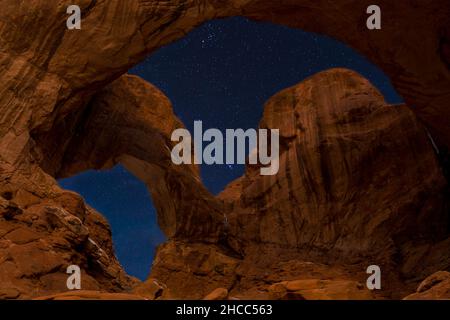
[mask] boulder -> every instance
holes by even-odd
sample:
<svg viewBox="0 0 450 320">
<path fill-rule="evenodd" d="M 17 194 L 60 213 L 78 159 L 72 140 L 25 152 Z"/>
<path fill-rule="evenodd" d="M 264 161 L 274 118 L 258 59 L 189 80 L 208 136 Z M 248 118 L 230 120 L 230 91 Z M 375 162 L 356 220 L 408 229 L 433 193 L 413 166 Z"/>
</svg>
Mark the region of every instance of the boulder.
<svg viewBox="0 0 450 320">
<path fill-rule="evenodd" d="M 226 300 L 228 297 L 228 290 L 224 288 L 217 288 L 203 298 L 203 300 Z"/>
<path fill-rule="evenodd" d="M 450 300 L 450 272 L 444 271 L 439 271 L 431 275 L 421 282 L 415 293 L 409 295 L 404 298 L 406 300 Z"/>
</svg>

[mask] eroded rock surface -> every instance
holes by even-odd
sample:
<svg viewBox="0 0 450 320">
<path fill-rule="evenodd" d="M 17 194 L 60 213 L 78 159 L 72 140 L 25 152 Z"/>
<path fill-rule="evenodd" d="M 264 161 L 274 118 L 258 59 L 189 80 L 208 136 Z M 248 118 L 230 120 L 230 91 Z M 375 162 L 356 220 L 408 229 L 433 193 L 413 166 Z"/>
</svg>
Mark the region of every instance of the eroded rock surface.
<svg viewBox="0 0 450 320">
<path fill-rule="evenodd" d="M 168 285 L 158 296 L 202 298 L 217 288 L 227 289 L 230 297 L 267 298 L 272 285 L 286 281 L 316 279 L 364 283 L 367 264 L 380 264 L 386 277 L 386 288 L 376 295 L 389 298 L 412 292 L 417 282 L 436 271 L 449 269 L 448 214 L 445 210 L 445 182 L 426 133 L 414 114 L 425 124 L 440 147 L 450 146 L 448 97 L 450 93 L 449 49 L 450 3 L 436 0 L 425 3 L 381 0 L 383 15 L 382 31 L 370 31 L 365 28 L 367 1 L 347 0 L 330 6 L 329 1 L 213 0 L 140 1 L 136 0 L 78 1 L 83 11 L 82 31 L 68 31 L 65 26 L 67 1 L 16 1 L 2 0 L 0 7 L 0 298 L 27 298 L 65 292 L 66 265 L 79 264 L 84 271 L 84 289 L 100 292 L 131 292 L 138 282 L 125 274 L 114 256 L 109 227 L 104 219 L 75 194 L 60 190 L 55 180 L 84 170 L 108 168 L 120 162 L 148 185 L 158 211 L 158 221 L 169 239 L 158 251 L 152 275 Z M 322 73 L 278 94 L 268 102 L 261 127 L 280 127 L 282 134 L 281 170 L 275 177 L 259 177 L 254 167 L 248 168 L 245 176 L 232 183 L 219 198 L 212 197 L 201 184 L 196 167 L 172 165 L 168 156 L 170 130 L 182 126 L 173 114 L 168 101 L 157 89 L 134 77 L 120 76 L 154 50 L 183 36 L 196 26 L 209 19 L 239 15 L 330 35 L 353 46 L 382 68 L 389 76 L 408 106 L 389 106 L 365 80 L 349 71 L 338 70 Z"/>
<path fill-rule="evenodd" d="M 280 298 L 292 297 L 312 298 L 329 289 L 328 298 L 373 297 L 357 284 L 364 283 L 366 267 L 371 264 L 382 265 L 388 282 L 385 291 L 374 297 L 396 297 L 411 290 L 400 278 L 425 278 L 427 272 L 448 268 L 449 261 L 440 254 L 448 248 L 444 191 L 446 183 L 427 135 L 410 110 L 404 105 L 387 105 L 380 93 L 366 80 L 350 70 L 335 69 L 320 73 L 276 95 L 267 102 L 261 124 L 262 128 L 279 128 L 281 141 L 280 170 L 275 176 L 260 176 L 257 166 L 249 166 L 245 175 L 234 182 L 216 199 L 201 184 L 196 166 L 174 166 L 170 160 L 170 132 L 182 126 L 173 113 L 169 101 L 156 88 L 133 76 L 124 76 L 97 93 L 80 113 L 72 115 L 76 132 L 70 136 L 61 131 L 65 123 L 56 125 L 48 134 L 35 138 L 45 152 L 28 176 L 17 170 L 12 170 L 2 186 L 2 201 L 5 257 L 14 253 L 16 244 L 23 247 L 12 259 L 21 271 L 16 273 L 21 282 L 4 286 L 4 297 L 11 298 L 45 295 L 63 291 L 64 266 L 74 261 L 72 250 L 79 250 L 79 259 L 96 286 L 83 289 L 135 292 L 136 281 L 126 277 L 114 257 L 108 225 L 90 221 L 99 216 L 72 193 L 61 191 L 51 176 L 64 177 L 89 169 L 107 168 L 121 162 L 147 184 L 157 206 L 160 225 L 170 240 L 159 248 L 150 276 L 163 284 L 163 289 L 154 292 L 141 286 L 141 292 L 148 291 L 147 298 L 203 298 L 217 288 L 225 288 L 233 298 L 274 298 L 273 286 L 284 281 L 319 281 L 322 286 L 307 294 L 287 290 Z M 27 270 L 26 259 L 42 251 L 49 255 L 37 270 Z M 93 259 L 99 263 L 107 279 L 123 278 L 109 285 L 89 262 Z M 309 274 L 297 265 L 309 262 Z M 60 143 L 55 147 L 50 136 L 60 137 Z M 330 291 L 346 287 L 339 297 Z M 61 238 L 70 240 L 67 247 L 60 246 Z M 35 290 L 36 277 L 45 283 Z M 41 228 L 55 228 L 41 235 Z M 4 259 L 5 274 L 10 263 Z M 46 201 L 54 199 L 52 207 Z M 58 277 L 48 277 L 57 271 Z M 324 284 L 317 279 L 331 281 Z"/>
<path fill-rule="evenodd" d="M 202 1 L 192 0 L 157 1 L 119 0 L 103 1 L 81 0 L 76 3 L 82 8 L 82 31 L 67 30 L 65 23 L 67 18 L 66 9 L 73 2 L 66 0 L 57 2 L 40 0 L 22 2 L 3 0 L 0 4 L 0 30 L 2 35 L 0 42 L 0 81 L 2 88 L 0 99 L 0 148 L 7 149 L 2 156 L 10 162 L 16 163 L 28 159 L 34 148 L 32 141 L 33 133 L 43 133 L 53 126 L 55 122 L 83 105 L 95 91 L 124 73 L 151 52 L 181 37 L 198 25 L 213 18 L 243 15 L 254 19 L 279 23 L 292 27 L 329 35 L 349 44 L 380 66 L 391 78 L 395 87 L 415 113 L 424 121 L 440 144 L 450 146 L 448 99 L 450 86 L 449 53 L 450 3 L 438 0 L 421 3 L 414 1 L 398 1 L 380 0 L 377 4 L 382 8 L 383 16 L 382 29 L 375 31 L 368 30 L 365 25 L 367 17 L 366 8 L 373 3 L 367 0 L 344 0 L 330 6 L 329 1 L 261 0 Z"/>
<path fill-rule="evenodd" d="M 440 271 L 431 275 L 424 280 L 418 287 L 416 292 L 412 294 L 405 297 L 405 300 L 432 300 L 443 299 L 447 300 L 450 299 L 450 273 L 446 271 Z"/>
<path fill-rule="evenodd" d="M 109 168 L 120 162 L 141 180 L 147 184 L 157 210 L 159 225 L 168 237 L 187 238 L 191 240 L 216 241 L 221 235 L 223 216 L 220 204 L 206 189 L 200 181 L 198 169 L 195 165 L 174 165 L 170 154 L 175 142 L 171 141 L 171 133 L 178 128 L 184 128 L 183 124 L 174 115 L 171 104 L 167 97 L 156 88 L 138 77 L 127 75 L 115 81 L 96 94 L 87 106 L 77 117 L 78 121 L 71 122 L 76 133 L 57 145 L 47 143 L 53 136 L 64 137 L 65 121 L 43 136 L 38 139 L 45 150 L 42 165 L 48 172 L 57 177 L 67 177 L 88 169 L 100 169 Z"/>
<path fill-rule="evenodd" d="M 309 280 L 300 280 L 288 281 L 274 284 L 269 287 L 270 298 L 278 300 L 367 300 L 375 298 L 370 291 L 368 291 L 364 284 L 352 281 L 338 280 L 307 279 Z"/>
<path fill-rule="evenodd" d="M 343 69 L 334 69 L 317 74 L 302 82 L 277 94 L 268 101 L 261 124 L 261 128 L 280 128 L 281 145 L 279 173 L 273 176 L 260 176 L 258 166 L 248 166 L 246 174 L 229 185 L 218 197 L 225 205 L 223 209 L 228 221 L 224 230 L 226 238 L 213 247 L 199 243 L 171 241 L 160 248 L 152 270 L 152 275 L 166 283 L 169 289 L 180 295 L 198 298 L 220 285 L 230 291 L 230 296 L 267 298 L 270 294 L 270 284 L 291 279 L 296 281 L 308 273 L 310 280 L 325 279 L 331 281 L 330 288 L 346 288 L 339 297 L 330 291 L 329 298 L 369 298 L 367 288 L 356 288 L 355 283 L 365 283 L 367 266 L 374 264 L 382 266 L 384 290 L 375 294 L 375 298 L 399 298 L 411 291 L 417 282 L 436 270 L 448 268 L 450 264 L 448 253 L 448 215 L 445 195 L 446 183 L 427 134 L 412 112 L 404 105 L 389 105 L 369 82 L 354 72 Z M 312 260 L 309 273 L 302 269 L 283 266 Z M 320 296 L 326 286 L 308 297 Z M 266 278 L 268 270 L 272 274 L 270 280 Z"/>
<path fill-rule="evenodd" d="M 64 177 L 89 169 L 102 169 L 111 167 L 120 162 L 149 185 L 157 209 L 160 226 L 167 236 L 216 243 L 222 234 L 223 213 L 219 211 L 222 202 L 215 200 L 201 183 L 196 166 L 176 166 L 171 162 L 170 151 L 174 143 L 170 139 L 171 132 L 183 125 L 174 115 L 169 101 L 159 90 L 137 77 L 123 76 L 94 96 L 86 107 L 62 119 L 45 135 L 34 137 L 42 150 L 39 163 L 34 164 L 22 171 L 6 164 L 1 165 L 3 182 L 0 186 L 0 194 L 8 199 L 1 198 L 2 218 L 0 222 L 3 254 L 5 258 L 0 261 L 0 272 L 5 280 L 1 285 L 5 298 L 24 298 L 47 295 L 67 290 L 65 269 L 75 263 L 89 274 L 82 274 L 83 290 L 131 291 L 138 284 L 137 280 L 126 276 L 113 253 L 110 229 L 105 219 L 86 205 L 81 197 L 74 193 L 61 190 L 53 177 Z"/>
<path fill-rule="evenodd" d="M 106 220 L 98 213 L 86 205 L 81 197 L 77 194 L 59 189 L 56 185 L 47 184 L 46 194 L 32 193 L 37 191 L 29 184 L 25 184 L 19 190 L 2 192 L 0 210 L 0 299 L 24 299 L 67 291 L 67 267 L 71 265 L 78 265 L 81 269 L 81 274 L 84 289 L 120 292 L 129 290 L 139 281 L 126 275 L 116 258 L 113 251 L 110 228 Z M 6 194 L 11 200 L 4 199 Z"/>
<path fill-rule="evenodd" d="M 413 256 L 413 248 L 447 239 L 447 218 L 444 195 L 446 184 L 427 135 L 410 110 L 404 105 L 389 105 L 372 85 L 360 76 L 348 70 L 334 69 L 316 75 L 291 88 L 278 93 L 267 102 L 260 126 L 264 128 L 280 128 L 280 171 L 274 176 L 261 176 L 257 167 L 248 166 L 245 176 L 230 184 L 220 196 L 232 207 L 229 216 L 231 245 L 240 252 L 253 245 L 259 246 L 263 244 L 314 252 L 327 252 L 326 259 L 351 260 L 372 257 L 372 261 L 380 263 L 396 260 L 402 264 Z M 409 264 L 403 272 L 418 275 L 417 266 Z M 420 259 L 432 254 L 432 250 L 427 250 Z"/>
<path fill-rule="evenodd" d="M 76 290 L 47 296 L 43 296 L 35 299 L 36 300 L 147 300 L 141 296 L 124 293 L 112 293 L 90 290 Z"/>
</svg>

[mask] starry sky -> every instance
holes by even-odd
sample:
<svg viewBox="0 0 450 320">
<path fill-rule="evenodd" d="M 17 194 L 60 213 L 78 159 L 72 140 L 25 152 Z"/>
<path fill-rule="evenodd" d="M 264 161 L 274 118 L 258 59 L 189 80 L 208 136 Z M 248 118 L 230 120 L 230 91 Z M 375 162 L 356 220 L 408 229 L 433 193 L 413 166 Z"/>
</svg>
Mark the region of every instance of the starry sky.
<svg viewBox="0 0 450 320">
<path fill-rule="evenodd" d="M 204 130 L 211 128 L 225 129 L 256 128 L 262 116 L 264 103 L 278 91 L 296 84 L 312 74 L 334 67 L 344 67 L 357 71 L 371 81 L 384 95 L 389 103 L 398 103 L 402 101 L 382 71 L 348 46 L 328 37 L 267 23 L 257 23 L 241 17 L 208 22 L 190 33 L 186 37 L 159 50 L 128 72 L 141 77 L 159 87 L 171 100 L 175 113 L 192 132 L 194 120 L 202 120 Z M 155 211 L 145 185 L 135 178 L 120 165 L 108 171 L 97 172 L 91 171 L 60 181 L 62 187 L 78 192 L 83 195 L 88 203 L 106 216 L 112 227 L 114 244 L 117 256 L 127 272 L 141 279 L 145 279 L 149 273 L 156 246 L 166 239 L 157 225 Z M 244 165 L 201 165 L 202 181 L 212 193 L 217 194 L 230 182 L 243 174 Z"/>
</svg>

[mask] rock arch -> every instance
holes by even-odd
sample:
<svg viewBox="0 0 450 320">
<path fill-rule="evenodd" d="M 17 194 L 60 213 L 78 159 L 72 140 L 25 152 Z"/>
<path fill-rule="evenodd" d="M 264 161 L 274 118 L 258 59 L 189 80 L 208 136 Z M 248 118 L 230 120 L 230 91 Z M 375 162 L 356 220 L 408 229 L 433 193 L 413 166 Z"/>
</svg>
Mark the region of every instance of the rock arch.
<svg viewBox="0 0 450 320">
<path fill-rule="evenodd" d="M 424 122 L 441 144 L 450 145 L 448 115 L 445 102 L 449 95 L 450 79 L 449 60 L 449 5 L 439 0 L 431 1 L 425 5 L 414 1 L 410 3 L 394 3 L 386 0 L 378 1 L 383 13 L 382 30 L 372 31 L 365 29 L 366 9 L 370 1 L 345 0 L 331 6 L 328 1 L 308 1 L 236 0 L 230 1 L 178 0 L 169 2 L 151 1 L 79 1 L 83 11 L 83 27 L 81 31 L 66 31 L 64 1 L 58 6 L 40 1 L 34 1 L 21 8 L 19 4 L 3 4 L 2 17 L 2 81 L 4 89 L 1 102 L 3 118 L 0 134 L 4 136 L 14 120 L 24 121 L 28 130 L 46 131 L 58 113 L 66 113 L 80 105 L 97 89 L 122 74 L 148 54 L 162 46 L 181 37 L 199 24 L 213 18 L 240 15 L 263 21 L 270 21 L 305 30 L 329 35 L 348 44 L 366 56 L 383 70 L 391 79 L 394 85 L 405 101 Z M 19 22 L 11 19 L 25 11 Z M 27 32 L 31 25 L 36 32 Z"/>
<path fill-rule="evenodd" d="M 47 199 L 55 206 L 63 206 L 61 198 L 65 193 L 57 187 L 52 177 L 66 176 L 86 169 L 108 167 L 120 160 L 141 179 L 159 182 L 153 190 L 163 202 L 171 195 L 172 205 L 157 204 L 162 229 L 177 240 L 206 241 L 215 245 L 198 250 L 214 250 L 207 257 L 218 255 L 214 261 L 226 261 L 221 266 L 226 269 L 235 265 L 243 249 L 242 239 L 223 227 L 223 214 L 234 207 L 225 200 L 213 198 L 198 181 L 198 175 L 194 167 L 175 168 L 167 162 L 165 150 L 167 129 L 181 125 L 174 118 L 167 124 L 155 123 L 160 115 L 143 112 L 144 122 L 120 108 L 123 101 L 140 109 L 139 97 L 158 97 L 158 105 L 168 111 L 168 103 L 157 90 L 135 78 L 121 75 L 153 51 L 181 37 L 200 24 L 210 19 L 240 15 L 262 21 L 269 21 L 328 35 L 343 41 L 362 53 L 385 71 L 406 103 L 426 126 L 440 147 L 450 146 L 450 120 L 447 102 L 450 96 L 449 44 L 450 4 L 435 0 L 425 5 L 415 1 L 404 3 L 380 0 L 383 16 L 382 30 L 370 31 L 365 28 L 366 8 L 371 1 L 344 0 L 332 5 L 327 1 L 220 0 L 130 1 L 113 0 L 105 1 L 79 0 L 83 18 L 81 30 L 66 30 L 65 25 L 67 1 L 60 2 L 58 6 L 43 0 L 36 0 L 25 3 L 17 2 L 1 3 L 0 24 L 0 84 L 0 192 L 8 197 L 2 197 L 2 213 L 9 217 L 24 211 L 29 219 L 38 212 L 48 218 Z M 109 263 L 100 263 L 100 278 L 121 272 L 113 258 Z M 64 208 L 70 215 L 81 215 L 89 225 L 94 218 L 86 218 L 87 209 L 80 204 Z M 172 241 L 161 252 L 169 256 L 174 249 L 190 255 L 191 248 Z M 125 137 L 136 134 L 155 143 L 148 149 L 138 141 L 127 145 Z M 113 286 L 114 291 L 129 286 L 130 280 L 126 279 Z M 92 145 L 89 137 L 101 134 L 105 137 L 96 145 Z M 98 249 L 90 250 L 88 256 L 98 257 Z M 139 129 L 130 133 L 127 123 Z M 440 177 L 432 175 L 429 179 L 443 182 Z M 114 150 L 108 148 L 113 143 L 120 147 Z M 181 185 L 182 192 L 173 197 Z M 49 272 L 47 266 L 38 272 Z M 235 280 L 225 277 L 229 283 Z"/>
</svg>

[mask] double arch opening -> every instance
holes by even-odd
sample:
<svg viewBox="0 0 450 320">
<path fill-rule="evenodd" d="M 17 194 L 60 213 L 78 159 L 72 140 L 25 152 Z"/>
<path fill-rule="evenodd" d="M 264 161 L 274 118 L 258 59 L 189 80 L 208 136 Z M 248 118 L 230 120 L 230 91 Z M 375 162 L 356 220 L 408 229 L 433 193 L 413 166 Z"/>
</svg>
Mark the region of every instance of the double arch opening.
<svg viewBox="0 0 450 320">
<path fill-rule="evenodd" d="M 264 104 L 275 93 L 293 85 L 318 72 L 336 67 L 344 67 L 358 72 L 368 79 L 382 92 L 389 103 L 399 103 L 403 100 L 396 92 L 386 75 L 364 57 L 349 47 L 329 37 L 268 23 L 260 23 L 241 18 L 230 18 L 223 20 L 213 20 L 196 29 L 180 40 L 157 51 L 129 71 L 153 84 L 165 93 L 172 102 L 175 113 L 191 132 L 195 120 L 202 120 L 207 128 L 256 128 L 262 115 Z M 158 226 L 156 211 L 145 185 L 119 165 L 110 170 L 101 172 L 92 171 L 61 180 L 60 184 L 65 188 L 74 190 L 84 196 L 89 204 L 100 211 L 111 223 L 115 248 L 118 257 L 127 272 L 144 280 L 150 271 L 152 258 L 157 246 L 166 239 Z M 245 166 L 210 166 L 202 165 L 201 172 L 203 182 L 212 194 L 217 194 L 229 183 L 243 174 Z"/>
</svg>

